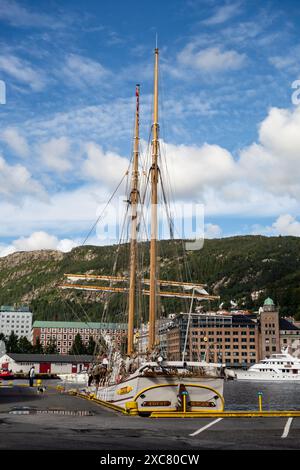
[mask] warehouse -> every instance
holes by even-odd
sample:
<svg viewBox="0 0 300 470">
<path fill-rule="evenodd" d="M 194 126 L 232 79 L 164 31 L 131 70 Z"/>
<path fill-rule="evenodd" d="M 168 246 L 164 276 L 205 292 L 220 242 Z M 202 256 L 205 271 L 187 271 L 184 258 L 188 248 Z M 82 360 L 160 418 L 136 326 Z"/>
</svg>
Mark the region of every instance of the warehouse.
<svg viewBox="0 0 300 470">
<path fill-rule="evenodd" d="M 19 372 L 28 373 L 33 364 L 35 367 L 36 373 L 49 374 L 76 373 L 88 368 L 93 361 L 93 356 L 87 355 L 76 355 L 42 354 L 27 354 L 7 353 L 0 357 L 0 369 L 6 369 L 10 370 L 14 373 L 21 373 Z"/>
</svg>

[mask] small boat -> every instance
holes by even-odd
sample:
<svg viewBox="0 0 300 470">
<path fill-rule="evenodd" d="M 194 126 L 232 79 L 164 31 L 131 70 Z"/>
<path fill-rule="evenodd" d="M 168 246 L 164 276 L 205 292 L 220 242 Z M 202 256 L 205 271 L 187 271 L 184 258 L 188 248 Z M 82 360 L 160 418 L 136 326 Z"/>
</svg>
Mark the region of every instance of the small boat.
<svg viewBox="0 0 300 470">
<path fill-rule="evenodd" d="M 273 354 L 268 358 L 262 360 L 245 371 L 240 370 L 235 372 L 237 380 L 265 381 L 300 382 L 300 359 L 290 355 L 286 349 L 279 353 Z"/>
<path fill-rule="evenodd" d="M 0 380 L 12 380 L 14 379 L 14 375 L 11 371 L 4 369 L 0 371 Z"/>
<path fill-rule="evenodd" d="M 77 373 L 63 374 L 58 374 L 57 377 L 58 377 L 64 382 L 75 384 L 83 385 L 87 385 L 88 381 L 88 375 L 87 371 L 82 371 Z"/>
</svg>

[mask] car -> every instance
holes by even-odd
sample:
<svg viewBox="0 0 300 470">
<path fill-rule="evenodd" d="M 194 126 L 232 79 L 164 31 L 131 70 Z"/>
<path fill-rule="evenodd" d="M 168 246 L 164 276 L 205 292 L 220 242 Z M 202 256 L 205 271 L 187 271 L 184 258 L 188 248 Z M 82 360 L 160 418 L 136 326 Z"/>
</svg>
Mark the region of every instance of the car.
<svg viewBox="0 0 300 470">
<path fill-rule="evenodd" d="M 8 370 L 1 370 L 0 373 L 0 380 L 10 380 L 14 379 L 14 376 L 12 372 Z"/>
</svg>

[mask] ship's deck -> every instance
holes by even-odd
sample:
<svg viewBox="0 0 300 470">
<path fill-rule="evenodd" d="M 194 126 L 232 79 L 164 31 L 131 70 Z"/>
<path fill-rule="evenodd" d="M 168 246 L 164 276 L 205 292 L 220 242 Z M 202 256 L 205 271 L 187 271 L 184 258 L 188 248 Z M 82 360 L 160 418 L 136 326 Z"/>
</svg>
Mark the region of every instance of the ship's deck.
<svg viewBox="0 0 300 470">
<path fill-rule="evenodd" d="M 90 401 L 60 393 L 54 388 L 48 388 L 44 394 L 37 394 L 37 389 L 14 385 L 11 389 L 5 382 L 0 388 L 0 449 L 30 449 L 35 450 L 58 449 L 71 450 L 75 449 L 104 451 L 113 450 L 182 450 L 191 452 L 206 449 L 300 449 L 300 418 L 275 417 L 271 418 L 202 418 L 186 419 L 174 418 L 156 419 L 126 416 L 102 407 Z"/>
</svg>

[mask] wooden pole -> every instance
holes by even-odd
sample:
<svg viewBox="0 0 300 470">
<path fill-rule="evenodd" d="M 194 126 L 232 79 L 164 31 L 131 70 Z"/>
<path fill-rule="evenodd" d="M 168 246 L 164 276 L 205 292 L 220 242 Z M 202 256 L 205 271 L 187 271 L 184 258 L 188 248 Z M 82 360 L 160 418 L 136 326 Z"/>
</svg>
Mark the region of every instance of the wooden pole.
<svg viewBox="0 0 300 470">
<path fill-rule="evenodd" d="M 133 163 L 131 189 L 130 199 L 131 209 L 131 229 L 130 252 L 130 272 L 129 295 L 128 326 L 127 354 L 132 355 L 134 348 L 134 322 L 136 303 L 136 282 L 137 260 L 137 221 L 138 191 L 138 170 L 139 148 L 139 104 L 140 86 L 136 84 L 136 101 L 135 124 L 134 140 Z"/>
<path fill-rule="evenodd" d="M 157 46 L 155 49 L 154 86 L 153 120 L 152 131 L 153 138 L 152 141 L 152 155 L 151 178 L 151 229 L 150 252 L 150 291 L 149 314 L 149 335 L 148 350 L 151 351 L 155 348 L 155 327 L 157 304 L 157 225 L 157 207 L 158 197 L 157 193 L 158 183 L 158 158 L 159 136 L 158 111 L 158 58 L 159 52 Z"/>
</svg>

